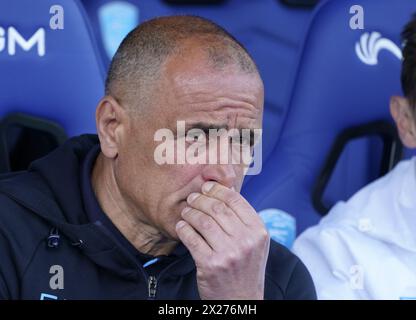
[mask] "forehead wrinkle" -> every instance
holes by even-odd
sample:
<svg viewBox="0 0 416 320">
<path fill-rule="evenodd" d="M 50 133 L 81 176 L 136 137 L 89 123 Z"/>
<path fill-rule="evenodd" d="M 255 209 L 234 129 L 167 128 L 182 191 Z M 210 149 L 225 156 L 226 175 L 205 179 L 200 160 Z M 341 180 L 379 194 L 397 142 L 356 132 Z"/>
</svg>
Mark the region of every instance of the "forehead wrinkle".
<svg viewBox="0 0 416 320">
<path fill-rule="evenodd" d="M 175 92 L 178 97 L 186 99 L 189 97 L 193 98 L 197 97 L 201 101 L 210 101 L 212 96 L 216 96 L 218 98 L 232 99 L 239 100 L 250 103 L 254 105 L 256 100 L 255 93 L 258 90 L 263 90 L 262 83 L 260 83 L 258 88 L 252 89 L 258 85 L 250 82 L 258 82 L 253 76 L 249 76 L 249 81 L 246 75 L 240 73 L 227 73 L 210 70 L 203 68 L 199 68 L 186 71 L 182 70 L 172 75 L 169 80 L 171 87 L 175 88 Z M 239 74 L 241 74 L 241 81 L 238 81 L 240 92 L 236 93 L 232 91 L 237 89 L 235 88 L 236 82 L 235 76 Z M 205 99 L 203 95 L 208 95 L 209 99 Z M 247 94 L 250 90 L 252 94 Z M 225 78 L 231 78 L 228 80 Z"/>
<path fill-rule="evenodd" d="M 191 106 L 196 106 L 193 108 L 203 111 L 215 111 L 226 108 L 234 109 L 240 109 L 248 111 L 248 113 L 253 113 L 253 116 L 256 116 L 261 111 L 261 107 L 259 108 L 255 106 L 256 100 L 255 98 L 248 95 L 242 94 L 235 94 L 231 96 L 224 96 L 222 92 L 217 95 L 211 92 L 205 91 L 202 89 L 198 92 L 189 92 L 176 95 L 177 99 L 183 104 Z"/>
<path fill-rule="evenodd" d="M 222 86 L 218 81 L 210 80 L 212 81 L 201 81 L 195 78 L 191 81 L 174 82 L 174 87 L 175 85 L 178 97 L 191 98 L 196 98 L 202 101 L 211 101 L 212 97 L 219 99 L 234 101 L 239 101 L 249 103 L 254 105 L 256 100 L 255 94 L 254 92 L 250 94 L 243 91 L 235 92 L 232 91 L 237 90 L 231 86 L 228 88 L 226 86 L 231 84 L 225 81 Z M 250 89 L 251 85 L 246 87 Z M 207 99 L 204 97 L 206 96 L 210 97 Z"/>
<path fill-rule="evenodd" d="M 247 115 L 234 113 L 233 114 L 229 113 L 225 114 L 225 113 L 210 112 L 206 113 L 202 116 L 200 112 L 196 112 L 190 117 L 183 117 L 186 119 L 182 119 L 187 123 L 194 124 L 199 122 L 208 123 L 219 126 L 223 126 L 225 124 L 228 129 L 233 128 L 254 128 L 261 128 L 262 124 L 262 119 L 257 117 L 248 117 Z"/>
<path fill-rule="evenodd" d="M 178 115 L 178 118 L 187 122 L 203 122 L 218 123 L 220 122 L 230 124 L 230 119 L 237 119 L 233 121 L 237 123 L 244 122 L 262 122 L 261 116 L 257 116 L 260 112 L 259 110 L 255 110 L 256 114 L 253 114 L 253 112 L 246 112 L 236 111 L 236 107 L 229 107 L 225 106 L 216 110 L 208 109 L 203 110 L 201 109 L 196 110 L 190 114 L 187 112 L 182 113 Z"/>
<path fill-rule="evenodd" d="M 260 85 L 257 89 L 257 81 L 255 78 L 245 79 L 246 75 L 242 75 L 243 79 L 235 84 L 235 78 L 236 74 L 231 75 L 226 73 L 219 77 L 218 72 L 214 71 L 217 74 L 212 78 L 211 70 L 202 67 L 195 69 L 178 69 L 170 65 L 174 69 L 167 73 L 165 84 L 171 88 L 171 95 L 170 102 L 176 104 L 176 108 L 171 108 L 171 111 L 177 113 L 173 117 L 178 118 L 191 119 L 199 114 L 198 119 L 217 120 L 221 119 L 227 121 L 228 115 L 236 113 L 241 117 L 261 123 L 262 111 L 262 103 L 256 95 L 262 88 Z M 230 77 L 230 82 L 223 77 Z M 200 113 L 205 113 L 202 118 Z"/>
</svg>

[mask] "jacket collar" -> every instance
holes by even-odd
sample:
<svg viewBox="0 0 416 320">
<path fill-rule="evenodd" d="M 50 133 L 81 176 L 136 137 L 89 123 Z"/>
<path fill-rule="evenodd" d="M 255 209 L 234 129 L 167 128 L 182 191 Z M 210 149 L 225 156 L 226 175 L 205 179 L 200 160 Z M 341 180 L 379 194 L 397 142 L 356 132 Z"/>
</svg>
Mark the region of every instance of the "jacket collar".
<svg viewBox="0 0 416 320">
<path fill-rule="evenodd" d="M 81 251 L 96 264 L 126 278 L 137 279 L 144 271 L 131 254 L 117 243 L 100 224 L 89 223 L 83 208 L 79 188 L 79 162 L 88 151 L 98 143 L 98 138 L 92 135 L 74 138 L 56 150 L 50 155 L 33 163 L 28 171 L 6 177 L 0 181 L 0 192 L 5 194 L 16 202 L 41 218 L 54 227 L 74 245 L 78 246 Z M 188 250 L 180 243 L 174 252 L 182 262 L 176 264 L 175 268 L 170 268 L 169 274 L 177 276 L 185 275 L 196 268 Z M 69 181 L 63 189 L 62 181 Z M 65 194 L 54 192 L 57 190 L 63 190 Z M 49 172 L 46 176 L 38 172 Z"/>
</svg>

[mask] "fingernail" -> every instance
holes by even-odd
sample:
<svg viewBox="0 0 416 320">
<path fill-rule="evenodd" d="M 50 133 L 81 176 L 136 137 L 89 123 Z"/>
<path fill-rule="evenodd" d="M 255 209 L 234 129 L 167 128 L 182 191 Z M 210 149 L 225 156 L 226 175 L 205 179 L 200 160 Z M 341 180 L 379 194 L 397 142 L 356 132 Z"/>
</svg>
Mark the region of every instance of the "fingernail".
<svg viewBox="0 0 416 320">
<path fill-rule="evenodd" d="M 182 215 L 191 210 L 193 208 L 187 207 L 186 207 L 182 210 L 181 215 Z"/>
<path fill-rule="evenodd" d="M 211 181 L 207 181 L 209 182 L 204 183 L 202 187 L 202 191 L 205 193 L 207 193 L 212 189 L 215 184 L 215 182 Z"/>
<path fill-rule="evenodd" d="M 178 229 L 181 228 L 186 225 L 186 222 L 182 220 L 181 220 L 176 224 L 176 228 Z"/>
<path fill-rule="evenodd" d="M 200 194 L 198 193 L 191 193 L 187 198 L 187 202 L 190 203 L 191 203 L 198 197 L 199 197 Z"/>
</svg>

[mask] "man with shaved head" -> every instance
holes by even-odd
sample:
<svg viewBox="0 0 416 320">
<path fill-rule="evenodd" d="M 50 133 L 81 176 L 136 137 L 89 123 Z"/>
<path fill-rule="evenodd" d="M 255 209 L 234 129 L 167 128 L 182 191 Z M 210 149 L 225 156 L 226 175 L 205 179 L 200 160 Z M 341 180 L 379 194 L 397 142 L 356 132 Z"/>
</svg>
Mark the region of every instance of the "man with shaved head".
<svg viewBox="0 0 416 320">
<path fill-rule="evenodd" d="M 246 149 L 252 154 L 254 145 L 259 142 L 254 133 L 261 130 L 263 109 L 263 84 L 255 63 L 242 45 L 221 27 L 203 18 L 188 16 L 174 16 L 154 19 L 142 24 L 128 34 L 121 44 L 111 63 L 106 83 L 105 93 L 96 110 L 97 135 L 84 135 L 73 138 L 47 156 L 32 163 L 28 171 L 4 177 L 0 183 L 0 253 L 0 297 L 8 299 L 315 299 L 315 293 L 312 281 L 302 262 L 285 248 L 270 240 L 267 230 L 254 209 L 239 193 L 249 163 L 235 160 L 235 151 Z M 191 161 L 189 150 L 197 150 L 199 161 Z M 222 161 L 224 144 L 228 161 Z M 160 132 L 172 132 L 160 139 Z M 249 139 L 244 139 L 244 129 L 249 133 Z M 213 130 L 219 134 L 212 139 Z"/>
</svg>

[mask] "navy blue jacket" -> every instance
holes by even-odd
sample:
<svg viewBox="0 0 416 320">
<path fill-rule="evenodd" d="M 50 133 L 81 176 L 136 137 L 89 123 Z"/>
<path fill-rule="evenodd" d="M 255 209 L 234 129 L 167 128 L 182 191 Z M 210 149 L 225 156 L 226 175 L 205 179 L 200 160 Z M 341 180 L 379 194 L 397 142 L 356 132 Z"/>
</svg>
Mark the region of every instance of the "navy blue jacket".
<svg viewBox="0 0 416 320">
<path fill-rule="evenodd" d="M 85 135 L 68 140 L 64 145 L 45 157 L 33 162 L 27 171 L 3 175 L 0 179 L 0 298 L 5 299 L 185 299 L 199 299 L 196 278 L 196 268 L 191 256 L 184 246 L 184 252 L 173 259 L 160 273 L 157 278 L 149 275 L 137 259 L 114 238 L 103 225 L 90 223 L 86 214 L 80 190 L 80 166 L 88 151 L 99 143 L 96 135 Z M 309 273 L 298 258 L 282 246 L 272 241 L 266 272 L 265 299 L 316 299 L 315 290 Z M 56 282 L 56 276 L 60 277 L 61 282 Z"/>
</svg>

